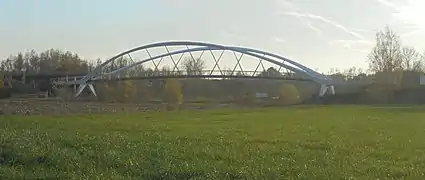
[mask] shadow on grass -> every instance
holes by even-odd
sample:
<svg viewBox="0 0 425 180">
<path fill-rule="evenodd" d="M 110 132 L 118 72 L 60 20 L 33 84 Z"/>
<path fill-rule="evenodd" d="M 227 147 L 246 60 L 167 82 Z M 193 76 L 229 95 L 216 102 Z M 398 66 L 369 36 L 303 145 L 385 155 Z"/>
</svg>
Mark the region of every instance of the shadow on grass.
<svg viewBox="0 0 425 180">
<path fill-rule="evenodd" d="M 320 143 L 316 142 L 312 142 L 308 143 L 304 143 L 299 146 L 302 147 L 304 149 L 316 151 L 328 151 L 332 149 L 332 147 L 328 145 L 321 142 Z"/>
<path fill-rule="evenodd" d="M 20 154 L 15 150 L 11 147 L 6 144 L 2 144 L 1 146 L 0 144 L 0 166 L 6 166 L 13 167 L 23 165 L 23 166 L 27 166 L 36 165 L 34 166 L 43 165 L 52 165 L 47 156 L 34 156 L 27 158 Z"/>
<path fill-rule="evenodd" d="M 208 179 L 212 178 L 217 179 L 245 179 L 247 178 L 233 173 L 223 172 L 210 173 L 202 171 L 188 171 L 186 172 L 168 172 L 157 174 L 153 174 L 147 175 L 143 178 L 149 179 L 153 179 L 157 180 L 161 179 L 174 179 L 178 180 L 183 179 Z"/>
<path fill-rule="evenodd" d="M 373 111 L 380 112 L 385 112 L 400 113 L 398 112 L 405 113 L 424 113 L 425 111 L 425 106 L 415 105 L 397 104 L 393 104 L 391 105 L 362 105 L 362 109 L 369 112 Z"/>
<path fill-rule="evenodd" d="M 166 146 L 167 143 L 164 144 L 160 143 L 153 143 L 158 141 L 153 140 L 145 144 L 147 152 L 143 153 L 147 155 L 142 167 L 148 167 L 142 174 L 138 174 L 140 172 L 134 172 L 136 176 L 139 176 L 143 179 L 248 179 L 240 174 L 235 172 L 219 171 L 210 170 L 208 168 L 204 169 L 198 169 L 201 167 L 190 167 L 186 168 L 182 166 L 178 165 L 182 161 L 191 161 L 197 158 L 202 158 L 208 157 L 208 154 L 203 154 L 203 153 L 193 156 L 186 156 L 182 154 L 178 155 L 171 149 Z M 231 161 L 223 157 L 214 157 L 209 160 L 214 161 L 218 159 L 226 161 Z M 169 161 L 178 163 L 174 166 L 169 166 Z"/>
</svg>

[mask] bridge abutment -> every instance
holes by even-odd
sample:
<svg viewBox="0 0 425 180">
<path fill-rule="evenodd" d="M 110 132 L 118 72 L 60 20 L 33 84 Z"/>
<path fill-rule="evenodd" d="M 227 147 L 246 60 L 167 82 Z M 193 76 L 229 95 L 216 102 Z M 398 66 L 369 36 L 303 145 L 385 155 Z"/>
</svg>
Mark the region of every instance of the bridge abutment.
<svg viewBox="0 0 425 180">
<path fill-rule="evenodd" d="M 335 89 L 333 85 L 321 84 L 321 86 L 319 92 L 319 97 L 322 97 L 326 95 L 327 94 L 329 94 L 334 95 L 335 93 Z"/>
<path fill-rule="evenodd" d="M 91 93 L 95 96 L 97 96 L 96 90 L 95 89 L 93 85 L 94 84 L 90 84 L 84 83 L 85 84 L 81 84 L 79 87 L 77 93 L 76 91 L 75 97 L 78 97 L 84 90 L 84 89 L 88 87 Z"/>
</svg>

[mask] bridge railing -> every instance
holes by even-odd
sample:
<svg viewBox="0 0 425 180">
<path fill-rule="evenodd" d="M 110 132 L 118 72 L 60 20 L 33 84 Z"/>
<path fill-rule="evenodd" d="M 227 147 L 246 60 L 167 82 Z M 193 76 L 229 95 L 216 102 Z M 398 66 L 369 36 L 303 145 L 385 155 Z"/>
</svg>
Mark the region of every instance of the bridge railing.
<svg viewBox="0 0 425 180">
<path fill-rule="evenodd" d="M 130 72 L 126 72 L 114 74 L 109 74 L 107 73 L 97 76 L 96 79 L 114 78 L 127 77 L 149 77 L 172 76 L 182 76 L 187 75 L 192 76 L 196 75 L 203 76 L 201 75 L 208 76 L 224 76 L 222 77 L 229 76 L 254 76 L 252 77 L 259 76 L 289 76 L 294 74 L 277 72 L 246 71 L 242 71 L 222 70 L 197 70 L 195 71 L 145 71 L 134 73 Z"/>
<path fill-rule="evenodd" d="M 148 71 L 130 74 L 131 73 L 107 74 L 99 75 L 90 81 L 99 81 L 122 80 L 152 79 L 170 78 L 177 77 L 182 78 L 186 77 L 195 78 L 218 79 L 225 79 L 242 77 L 245 78 L 264 78 L 268 77 L 272 78 L 283 79 L 297 78 L 302 79 L 304 77 L 298 77 L 294 74 L 286 73 L 273 72 L 247 71 L 217 70 L 203 70 L 199 71 Z M 55 78 L 54 80 L 55 84 L 78 84 L 78 80 L 79 80 L 85 76 L 74 76 L 72 77 L 68 76 Z"/>
</svg>

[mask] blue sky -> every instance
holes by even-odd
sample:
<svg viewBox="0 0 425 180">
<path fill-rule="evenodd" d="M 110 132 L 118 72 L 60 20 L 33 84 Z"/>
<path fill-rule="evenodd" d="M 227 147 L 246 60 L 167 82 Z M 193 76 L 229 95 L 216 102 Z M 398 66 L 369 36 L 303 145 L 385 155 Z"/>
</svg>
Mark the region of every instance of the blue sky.
<svg viewBox="0 0 425 180">
<path fill-rule="evenodd" d="M 171 0 L 124 0 L 120 1 L 104 0 L 0 0 L 0 58 L 4 59 L 11 54 L 30 49 L 41 51 L 52 47 L 73 51 L 88 59 L 105 59 L 130 48 L 154 42 L 170 40 L 193 40 L 251 47 L 273 52 L 287 57 L 313 68 L 317 68 L 323 71 L 333 68 L 345 69 L 354 66 L 367 68 L 366 57 L 373 45 L 375 32 L 389 24 L 402 38 L 403 44 L 416 47 L 421 52 L 425 52 L 425 12 L 421 7 L 425 7 L 425 1 L 421 0 L 314 0 Z"/>
</svg>

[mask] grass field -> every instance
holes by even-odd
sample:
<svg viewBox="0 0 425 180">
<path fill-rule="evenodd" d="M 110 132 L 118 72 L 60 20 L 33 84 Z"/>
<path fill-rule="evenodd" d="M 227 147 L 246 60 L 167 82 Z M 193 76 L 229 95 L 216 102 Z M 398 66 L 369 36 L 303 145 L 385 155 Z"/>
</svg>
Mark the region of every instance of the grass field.
<svg viewBox="0 0 425 180">
<path fill-rule="evenodd" d="M 168 112 L 149 112 L 134 114 L 115 114 L 60 116 L 0 116 L 0 179 L 159 179 L 342 179 L 425 179 L 425 108 L 394 108 L 388 107 L 380 108 L 369 106 L 312 107 L 242 109 L 236 110 L 232 109 Z"/>
</svg>

